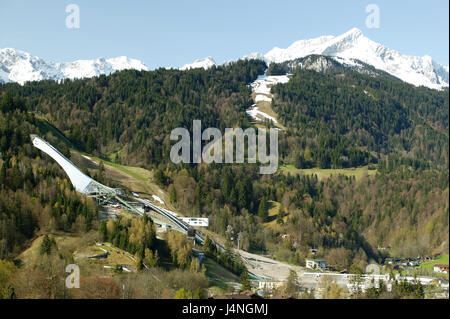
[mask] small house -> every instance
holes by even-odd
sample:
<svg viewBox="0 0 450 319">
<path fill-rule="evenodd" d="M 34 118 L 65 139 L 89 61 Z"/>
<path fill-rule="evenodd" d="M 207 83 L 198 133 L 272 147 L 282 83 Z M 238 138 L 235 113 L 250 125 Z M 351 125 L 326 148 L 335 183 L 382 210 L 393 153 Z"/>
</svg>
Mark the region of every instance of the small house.
<svg viewBox="0 0 450 319">
<path fill-rule="evenodd" d="M 447 264 L 448 265 L 442 264 L 435 264 L 434 267 L 434 272 L 443 273 L 447 273 L 448 275 L 449 271 L 449 265 Z"/>
</svg>

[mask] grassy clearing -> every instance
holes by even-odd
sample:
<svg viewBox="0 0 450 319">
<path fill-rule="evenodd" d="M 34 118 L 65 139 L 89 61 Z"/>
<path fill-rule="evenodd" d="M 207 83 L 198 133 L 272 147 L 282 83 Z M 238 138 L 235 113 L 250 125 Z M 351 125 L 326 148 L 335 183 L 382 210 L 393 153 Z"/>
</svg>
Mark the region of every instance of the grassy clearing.
<svg viewBox="0 0 450 319">
<path fill-rule="evenodd" d="M 277 123 L 274 123 L 275 127 L 277 127 L 283 130 L 286 130 L 286 127 L 279 123 L 278 115 L 274 112 L 270 103 L 263 101 L 262 102 L 258 102 L 257 107 L 258 105 L 258 110 L 269 115 L 270 116 L 274 117 L 277 121 Z"/>
<path fill-rule="evenodd" d="M 132 177 L 138 180 L 146 182 L 147 181 L 153 177 L 153 173 L 150 171 L 143 168 L 137 167 L 128 166 L 115 163 L 99 158 L 95 157 L 91 157 L 92 159 L 93 160 L 98 162 L 102 160 L 104 164 L 115 168 Z"/>
<path fill-rule="evenodd" d="M 367 176 L 371 176 L 376 174 L 376 170 L 369 170 L 367 166 L 360 167 L 356 168 L 334 169 L 322 169 L 318 168 L 302 169 L 298 169 L 293 166 L 295 165 L 288 165 L 280 167 L 281 172 L 285 174 L 289 173 L 292 175 L 300 174 L 303 175 L 311 175 L 316 174 L 319 180 L 328 178 L 332 176 L 342 175 L 347 176 L 353 176 L 357 179 Z"/>
<path fill-rule="evenodd" d="M 434 265 L 437 264 L 449 264 L 449 254 L 445 254 L 447 255 L 443 255 L 438 258 L 434 260 L 422 263 L 421 263 L 419 267 L 423 269 L 433 269 Z"/>
<path fill-rule="evenodd" d="M 118 248 L 106 245 L 101 246 L 93 245 L 81 248 L 74 253 L 74 257 L 77 262 L 82 262 L 102 267 L 106 265 L 110 266 L 121 265 L 128 265 L 134 268 L 134 261 L 128 253 Z M 103 254 L 105 249 L 109 254 L 107 258 L 103 259 L 91 259 L 87 257 L 89 256 Z"/>
<path fill-rule="evenodd" d="M 143 197 L 150 197 L 151 195 L 155 195 L 161 198 L 166 204 L 166 208 L 173 209 L 168 203 L 168 196 L 159 186 L 152 182 L 153 180 L 153 172 L 142 168 L 136 167 L 127 166 L 116 164 L 111 165 L 109 162 L 104 162 L 106 177 L 111 180 L 115 181 L 126 187 L 132 191 L 136 192 L 142 195 L 148 195 Z"/>
<path fill-rule="evenodd" d="M 98 231 L 92 230 L 87 233 L 81 236 L 73 235 L 69 233 L 59 232 L 49 234 L 49 236 L 55 240 L 59 253 L 65 251 L 70 253 L 74 253 L 78 249 L 81 247 L 85 247 L 93 244 L 98 236 Z M 40 235 L 33 240 L 28 248 L 21 253 L 18 257 L 19 261 L 20 259 L 24 265 L 31 265 L 37 262 L 41 259 L 40 250 L 42 242 L 44 235 Z"/>
<path fill-rule="evenodd" d="M 18 258 L 24 265 L 30 265 L 40 257 L 40 249 L 44 236 L 39 236 L 32 242 L 30 246 L 19 255 Z"/>
<path fill-rule="evenodd" d="M 277 115 L 273 110 L 271 106 L 271 103 L 263 101 L 261 101 L 257 103 L 258 109 L 259 110 L 277 119 Z"/>
<path fill-rule="evenodd" d="M 277 216 L 279 213 L 281 203 L 274 201 L 268 201 L 269 205 L 269 209 L 268 216 L 269 214 L 268 221 L 263 225 L 270 228 L 273 230 L 281 230 L 281 226 L 277 223 Z M 286 223 L 288 218 L 288 214 L 283 217 L 283 221 Z"/>
<path fill-rule="evenodd" d="M 120 184 L 132 191 L 145 195 L 149 196 L 153 194 L 158 196 L 167 202 L 165 192 L 160 189 L 156 184 L 152 182 L 153 178 L 153 172 L 143 168 L 123 165 L 104 160 L 97 157 L 91 156 L 88 154 L 82 154 L 90 157 L 91 160 L 89 160 L 81 156 L 82 153 L 76 152 L 72 150 L 72 157 L 76 160 L 76 164 L 78 164 L 82 167 L 88 168 L 94 171 L 99 167 L 91 161 L 98 163 L 100 160 L 103 162 L 105 170 L 105 177 L 110 180 Z"/>
</svg>

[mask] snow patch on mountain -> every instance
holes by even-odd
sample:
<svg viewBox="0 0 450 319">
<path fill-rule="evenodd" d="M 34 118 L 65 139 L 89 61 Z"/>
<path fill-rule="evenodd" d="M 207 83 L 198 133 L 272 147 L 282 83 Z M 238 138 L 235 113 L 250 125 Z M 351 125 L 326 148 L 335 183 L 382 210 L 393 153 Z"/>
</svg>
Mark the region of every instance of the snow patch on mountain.
<svg viewBox="0 0 450 319">
<path fill-rule="evenodd" d="M 253 52 L 253 53 L 246 55 L 241 58 L 244 60 L 248 60 L 255 59 L 262 60 L 266 60 L 263 54 L 262 54 L 258 52 Z"/>
<path fill-rule="evenodd" d="M 190 64 L 186 64 L 179 69 L 182 70 L 187 70 L 191 69 L 200 68 L 207 69 L 217 64 L 211 56 L 205 58 L 196 60 L 192 63 Z"/>
<path fill-rule="evenodd" d="M 52 80 L 73 79 L 78 79 L 96 76 L 103 74 L 107 75 L 119 70 L 131 69 L 148 71 L 150 69 L 140 61 L 123 56 L 109 59 L 101 58 L 93 60 L 79 60 L 72 62 L 68 62 L 56 63 L 44 60 L 38 57 L 30 55 L 29 53 L 11 48 L 0 49 L 0 82 L 17 82 L 23 85 L 26 81 L 44 80 L 48 79 Z"/>
</svg>

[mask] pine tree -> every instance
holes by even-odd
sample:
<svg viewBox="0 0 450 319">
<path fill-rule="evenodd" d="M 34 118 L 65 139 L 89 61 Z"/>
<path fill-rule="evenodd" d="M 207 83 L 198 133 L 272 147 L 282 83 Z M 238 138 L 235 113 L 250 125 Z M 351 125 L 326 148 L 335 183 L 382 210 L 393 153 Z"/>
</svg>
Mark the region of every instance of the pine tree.
<svg viewBox="0 0 450 319">
<path fill-rule="evenodd" d="M 5 185 L 6 179 L 6 172 L 7 174 L 6 166 L 6 162 L 7 161 L 3 162 L 0 172 L 0 186 L 3 185 Z"/>
<path fill-rule="evenodd" d="M 40 247 L 40 253 L 41 255 L 48 254 L 46 255 L 50 254 L 52 247 L 55 243 L 53 239 L 50 239 L 48 235 L 46 234 L 44 237 Z"/>
<path fill-rule="evenodd" d="M 300 286 L 299 279 L 298 281 L 298 276 L 296 271 L 291 269 L 288 276 L 285 290 L 286 294 L 295 298 L 297 297 L 299 292 Z"/>
<path fill-rule="evenodd" d="M 237 185 L 238 198 L 237 199 L 237 205 L 239 209 L 246 208 L 247 206 L 247 195 L 248 197 L 245 187 L 246 186 L 244 182 L 240 181 Z"/>
<path fill-rule="evenodd" d="M 263 197 L 260 202 L 258 210 L 258 214 L 259 216 L 264 222 L 267 221 L 268 215 L 268 203 L 266 199 L 266 197 Z"/>
<path fill-rule="evenodd" d="M 161 170 L 163 169 L 158 168 L 157 170 L 156 168 L 154 175 L 154 179 L 157 184 L 161 186 L 165 186 L 165 181 L 166 179 L 163 171 Z"/>
<path fill-rule="evenodd" d="M 305 168 L 305 160 L 303 154 L 299 154 L 296 158 L 295 162 L 295 166 L 297 169 L 301 169 Z"/>
<path fill-rule="evenodd" d="M 14 191 L 22 187 L 23 183 L 22 175 L 17 164 L 15 165 L 14 166 L 12 171 L 11 184 L 12 188 Z"/>
<path fill-rule="evenodd" d="M 11 94 L 10 90 L 6 90 L 6 91 L 3 97 L 1 105 L 1 111 L 5 113 L 6 113 L 13 110 L 14 108 L 14 103 L 13 98 Z"/>
<path fill-rule="evenodd" d="M 203 248 L 203 252 L 207 255 L 212 255 L 213 253 L 213 244 L 211 240 L 207 234 L 205 237 Z"/>
<path fill-rule="evenodd" d="M 283 216 L 283 212 L 280 208 L 278 215 L 277 213 L 277 220 L 276 218 L 277 224 L 284 224 Z"/>
<path fill-rule="evenodd" d="M 86 152 L 90 153 L 94 150 L 95 146 L 94 142 L 94 138 L 92 134 L 89 134 L 88 137 L 86 144 Z"/>
<path fill-rule="evenodd" d="M 229 197 L 229 199 L 230 203 L 231 203 L 235 206 L 237 205 L 238 195 L 235 187 L 234 186 L 231 190 Z"/>
<path fill-rule="evenodd" d="M 176 203 L 177 201 L 177 197 L 176 190 L 174 185 L 173 184 L 170 188 L 169 194 L 169 198 L 171 203 Z"/>
<path fill-rule="evenodd" d="M 135 266 L 137 270 L 142 270 L 143 268 L 143 261 L 141 257 L 141 254 L 137 253 L 135 255 Z"/>
<path fill-rule="evenodd" d="M 107 229 L 106 220 L 102 220 L 104 221 L 101 221 L 100 225 L 99 230 L 102 240 L 102 241 L 106 241 L 107 239 L 107 234 L 108 236 Z"/>
<path fill-rule="evenodd" d="M 241 287 L 241 291 L 245 291 L 253 289 L 252 288 L 250 278 L 248 272 L 248 271 L 244 266 L 244 270 L 243 268 L 240 278 Z"/>
</svg>

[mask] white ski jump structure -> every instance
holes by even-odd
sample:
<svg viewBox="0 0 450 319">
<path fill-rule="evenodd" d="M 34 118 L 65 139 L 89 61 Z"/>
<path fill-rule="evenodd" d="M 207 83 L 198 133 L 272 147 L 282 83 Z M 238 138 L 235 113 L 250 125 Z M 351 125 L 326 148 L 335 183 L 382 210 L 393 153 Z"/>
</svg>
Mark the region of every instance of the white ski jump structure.
<svg viewBox="0 0 450 319">
<path fill-rule="evenodd" d="M 125 209 L 140 216 L 143 216 L 145 212 L 150 210 L 150 207 L 148 206 L 146 201 L 124 194 L 120 189 L 114 189 L 98 182 L 85 174 L 59 151 L 49 143 L 37 135 L 31 134 L 30 136 L 34 146 L 44 152 L 51 157 L 61 166 L 68 176 L 75 190 L 86 196 L 95 198 L 98 204 L 103 205 L 109 203 L 119 204 L 121 206 Z M 156 224 L 163 225 L 167 225 L 157 219 L 153 219 Z M 138 206 L 142 207 L 144 211 L 138 210 Z"/>
<path fill-rule="evenodd" d="M 110 192 L 118 193 L 117 191 L 100 183 L 97 182 L 85 174 L 76 166 L 55 148 L 50 144 L 38 136 L 34 134 L 30 135 L 33 145 L 47 154 L 51 157 L 61 166 L 68 176 L 76 191 L 77 191 L 85 195 L 93 194 L 94 193 L 98 193 L 99 187 Z"/>
<path fill-rule="evenodd" d="M 176 214 L 151 203 L 148 199 L 142 199 L 135 196 L 124 194 L 121 189 L 116 189 L 103 185 L 85 174 L 59 151 L 49 143 L 35 134 L 31 134 L 30 137 L 34 146 L 47 154 L 51 157 L 61 166 L 68 176 L 75 190 L 86 196 L 92 197 L 96 199 L 99 205 L 103 205 L 107 203 L 117 203 L 125 209 L 140 216 L 151 210 L 163 217 L 170 222 L 171 226 L 167 223 L 153 217 L 150 218 L 157 224 L 166 227 L 170 227 L 183 233 L 187 234 L 191 227 L 189 226 L 209 226 L 208 219 L 200 218 L 181 218 Z M 204 236 L 199 232 L 194 231 L 196 240 L 203 244 Z M 137 209 L 141 206 L 142 210 Z"/>
</svg>

